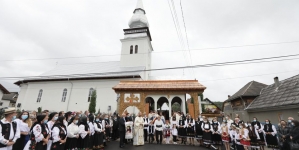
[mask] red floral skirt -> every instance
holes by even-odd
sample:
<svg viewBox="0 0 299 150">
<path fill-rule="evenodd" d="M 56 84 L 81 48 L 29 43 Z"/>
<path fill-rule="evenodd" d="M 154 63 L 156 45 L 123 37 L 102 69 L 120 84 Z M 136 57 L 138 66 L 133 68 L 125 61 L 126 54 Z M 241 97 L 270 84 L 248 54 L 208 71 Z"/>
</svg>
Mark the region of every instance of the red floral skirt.
<svg viewBox="0 0 299 150">
<path fill-rule="evenodd" d="M 240 142 L 243 146 L 250 146 L 250 141 L 247 141 L 242 139 Z"/>
</svg>

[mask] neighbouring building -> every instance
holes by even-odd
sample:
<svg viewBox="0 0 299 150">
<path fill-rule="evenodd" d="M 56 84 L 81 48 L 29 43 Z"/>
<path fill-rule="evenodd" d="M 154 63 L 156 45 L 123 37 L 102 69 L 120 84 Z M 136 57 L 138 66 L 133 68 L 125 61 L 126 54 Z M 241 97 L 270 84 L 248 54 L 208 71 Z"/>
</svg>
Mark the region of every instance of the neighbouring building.
<svg viewBox="0 0 299 150">
<path fill-rule="evenodd" d="M 241 119 L 245 121 L 249 121 L 250 119 L 248 112 L 244 109 L 251 104 L 254 99 L 260 95 L 262 89 L 268 86 L 265 84 L 254 81 L 251 81 L 241 88 L 241 89 L 231 96 L 228 96 L 228 98 L 223 104 L 223 111 L 225 115 L 230 115 L 232 119 L 233 118 L 238 114 Z"/>
<path fill-rule="evenodd" d="M 274 77 L 274 83 L 268 86 L 264 87 L 261 91 L 260 95 L 245 109 L 248 113 L 250 118 L 255 117 L 257 117 L 263 123 L 266 119 L 270 119 L 272 123 L 278 124 L 277 123 L 281 120 L 287 120 L 287 118 L 291 116 L 298 120 L 299 110 L 299 75 L 297 75 L 290 78 L 280 81 L 279 81 L 278 77 Z"/>
<path fill-rule="evenodd" d="M 10 93 L 4 86 L 0 84 L 0 108 L 2 108 L 7 105 L 7 102 L 6 101 L 2 101 L 2 98 L 4 94 L 10 94 Z"/>
<path fill-rule="evenodd" d="M 8 94 L 4 94 L 0 102 L 0 108 L 9 107 L 16 107 L 16 103 L 18 96 L 18 92 L 11 92 Z"/>
<path fill-rule="evenodd" d="M 207 98 L 206 98 L 202 100 L 201 101 L 201 116 L 205 116 L 211 119 L 214 117 L 220 118 L 222 117 L 222 112 L 221 108 L 220 108 L 213 102 Z M 220 119 L 220 120 L 218 119 L 219 121 L 223 121 Z"/>
</svg>

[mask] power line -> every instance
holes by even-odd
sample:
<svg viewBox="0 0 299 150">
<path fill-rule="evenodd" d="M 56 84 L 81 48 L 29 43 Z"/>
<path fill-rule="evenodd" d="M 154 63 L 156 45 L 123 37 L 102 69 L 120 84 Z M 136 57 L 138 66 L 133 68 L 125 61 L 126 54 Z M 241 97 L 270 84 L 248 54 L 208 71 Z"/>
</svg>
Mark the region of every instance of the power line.
<svg viewBox="0 0 299 150">
<path fill-rule="evenodd" d="M 107 57 L 114 56 L 131 55 L 133 54 L 108 54 L 106 55 L 101 55 L 83 56 L 79 56 L 61 57 L 43 58 L 38 58 L 20 59 L 12 59 L 0 60 L 1 61 L 28 61 L 45 60 L 49 60 L 66 59 L 72 59 L 89 58 Z M 207 50 L 222 49 L 238 48 L 245 47 L 252 47 L 259 46 L 274 45 L 285 44 L 298 43 L 299 41 L 288 41 L 290 42 L 285 42 L 271 43 L 267 43 L 243 45 L 230 46 L 224 47 L 214 47 L 208 48 L 194 49 L 190 49 L 190 51 L 203 51 Z M 155 52 L 157 51 L 152 52 L 152 54 L 159 53 L 168 53 L 177 52 L 186 51 L 184 50 L 174 50 L 172 51 L 161 51 Z M 133 55 L 139 55 L 146 54 L 148 53 L 138 53 L 136 54 Z"/>
<path fill-rule="evenodd" d="M 288 55 L 272 57 L 261 58 L 244 60 L 227 62 L 215 63 L 211 64 L 197 65 L 190 66 L 174 67 L 162 68 L 143 70 L 134 70 L 130 71 L 114 72 L 93 73 L 85 74 L 79 74 L 61 75 L 42 76 L 32 76 L 14 77 L 0 77 L 0 79 L 6 79 L 4 78 L 11 79 L 26 79 L 34 78 L 34 79 L 47 77 L 47 78 L 51 77 L 58 78 L 63 78 L 77 77 L 89 75 L 91 77 L 98 75 L 114 74 L 138 72 L 149 71 L 154 71 L 173 70 L 177 69 L 194 68 L 206 67 L 225 66 L 232 65 L 251 64 L 255 63 L 272 62 L 283 61 L 290 60 L 294 60 L 299 59 L 299 58 L 291 58 L 287 59 L 271 60 L 272 59 L 285 58 L 290 57 L 299 56 L 299 54 L 295 54 L 291 55 Z M 264 61 L 267 60 L 269 61 Z"/>
<path fill-rule="evenodd" d="M 299 70 L 292 70 L 294 71 L 289 71 L 279 72 L 264 74 L 259 74 L 247 76 L 236 77 L 230 78 L 215 79 L 213 80 L 200 80 L 197 82 L 210 82 L 215 81 L 228 80 L 232 80 L 242 78 L 254 77 L 263 76 L 278 74 L 288 73 L 293 72 L 299 71 Z M 54 90 L 55 89 L 63 89 L 66 87 L 61 88 L 63 87 L 51 87 L 50 89 Z M 75 87 L 75 88 L 72 89 L 91 89 L 88 87 L 84 88 Z M 112 88 L 110 87 L 97 87 L 97 89 Z M 21 89 L 19 88 L 7 88 L 10 89 Z M 39 88 L 30 88 L 33 89 L 41 89 Z M 88 82 L 95 82 L 93 81 L 85 81 Z M 47 90 L 49 90 L 48 87 Z"/>
<path fill-rule="evenodd" d="M 168 0 L 169 7 L 171 12 L 172 18 L 174 23 L 178 38 L 180 43 L 181 49 L 185 50 L 184 49 L 184 42 L 181 35 L 179 31 L 180 31 L 179 24 L 176 22 L 178 21 L 176 16 L 176 20 L 175 18 L 175 15 L 173 14 L 176 14 L 174 5 L 173 4 L 173 0 L 172 2 L 173 10 L 172 12 L 171 6 L 169 1 L 171 0 Z M 184 51 L 183 54 L 185 61 L 186 65 L 188 65 L 188 64 Z M 184 71 L 183 69 L 183 73 L 184 75 Z"/>
<path fill-rule="evenodd" d="M 191 63 L 192 66 L 193 64 L 193 63 L 190 50 L 188 36 L 185 22 L 183 10 L 181 0 L 180 0 L 180 4 L 181 10 L 183 21 L 185 31 L 187 46 L 187 50 L 188 48 Z M 195 79 L 195 73 L 193 68 L 192 71 Z"/>
</svg>

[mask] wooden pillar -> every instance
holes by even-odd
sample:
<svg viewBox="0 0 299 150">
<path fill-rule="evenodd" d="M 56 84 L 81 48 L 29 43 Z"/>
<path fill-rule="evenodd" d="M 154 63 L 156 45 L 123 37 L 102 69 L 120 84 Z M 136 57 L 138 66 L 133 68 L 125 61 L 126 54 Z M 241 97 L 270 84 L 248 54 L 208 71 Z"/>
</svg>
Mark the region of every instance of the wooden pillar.
<svg viewBox="0 0 299 150">
<path fill-rule="evenodd" d="M 198 93 L 196 92 L 194 92 L 190 94 L 191 96 L 192 98 L 193 96 L 194 104 L 194 111 L 195 117 L 198 117 L 200 113 L 199 109 L 199 105 L 200 103 L 198 99 Z"/>
</svg>

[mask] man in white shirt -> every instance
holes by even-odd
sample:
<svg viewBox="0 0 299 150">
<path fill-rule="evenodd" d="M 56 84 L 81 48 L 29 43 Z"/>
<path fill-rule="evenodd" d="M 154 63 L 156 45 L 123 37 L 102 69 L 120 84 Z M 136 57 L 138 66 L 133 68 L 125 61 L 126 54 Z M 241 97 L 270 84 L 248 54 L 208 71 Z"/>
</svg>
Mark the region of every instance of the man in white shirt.
<svg viewBox="0 0 299 150">
<path fill-rule="evenodd" d="M 160 116 L 157 117 L 159 118 L 155 121 L 154 125 L 156 133 L 156 138 L 157 144 L 162 144 L 162 138 L 163 140 L 162 136 L 162 133 L 164 128 L 164 124 L 163 121 L 162 121 Z"/>
<path fill-rule="evenodd" d="M 12 147 L 15 143 L 18 138 L 20 138 L 20 131 L 18 127 L 16 122 L 13 122 L 13 121 L 16 117 L 16 109 L 14 108 L 7 108 L 4 113 L 5 117 L 0 121 L 0 150 L 12 150 Z"/>
</svg>

